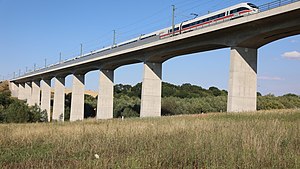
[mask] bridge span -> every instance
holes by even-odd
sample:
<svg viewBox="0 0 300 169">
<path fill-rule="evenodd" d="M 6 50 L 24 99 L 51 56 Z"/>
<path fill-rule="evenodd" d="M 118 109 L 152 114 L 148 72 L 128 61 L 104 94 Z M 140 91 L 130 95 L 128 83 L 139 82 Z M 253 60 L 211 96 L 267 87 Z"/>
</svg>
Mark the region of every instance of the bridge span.
<svg viewBox="0 0 300 169">
<path fill-rule="evenodd" d="M 283 0 L 277 2 L 289 2 L 281 6 L 254 14 L 231 20 L 221 20 L 216 23 L 205 26 L 200 26 L 195 30 L 167 38 L 162 39 L 158 36 L 154 36 L 128 44 L 107 49 L 95 51 L 73 59 L 25 74 L 10 81 L 10 87 L 13 96 L 23 100 L 27 100 L 29 105 L 39 104 L 43 110 L 47 110 L 49 116 L 50 111 L 51 79 L 54 78 L 54 103 L 52 116 L 53 120 L 63 120 L 64 112 L 65 92 L 65 77 L 71 74 L 73 76 L 72 97 L 70 119 L 72 121 L 84 119 L 84 94 L 85 74 L 90 71 L 96 70 L 100 70 L 99 83 L 99 89 L 96 119 L 106 119 L 113 118 L 113 98 L 114 70 L 121 66 L 137 63 L 144 63 L 144 70 L 142 86 L 140 117 L 153 117 L 161 115 L 161 100 L 162 66 L 163 62 L 169 59 L 177 56 L 223 48 L 230 48 L 230 71 L 227 110 L 229 112 L 256 111 L 257 75 L 257 50 L 262 46 L 276 40 L 290 36 L 296 35 L 300 33 L 300 0 Z"/>
</svg>

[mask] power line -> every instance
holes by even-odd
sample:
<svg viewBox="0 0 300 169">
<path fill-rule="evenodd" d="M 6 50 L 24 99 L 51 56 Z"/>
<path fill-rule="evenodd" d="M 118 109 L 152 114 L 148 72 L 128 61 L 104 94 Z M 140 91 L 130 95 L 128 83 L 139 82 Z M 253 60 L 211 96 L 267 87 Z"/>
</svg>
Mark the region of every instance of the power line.
<svg viewBox="0 0 300 169">
<path fill-rule="evenodd" d="M 230 4 L 231 0 L 227 0 L 215 2 L 215 0 L 207 0 L 203 2 L 199 3 L 199 0 L 183 0 L 173 4 L 172 12 L 172 22 L 173 23 L 169 24 L 170 20 L 168 19 L 170 18 L 169 14 L 165 13 L 166 9 L 169 9 L 169 7 L 165 7 L 159 10 L 153 14 L 149 15 L 127 25 L 118 28 L 113 31 L 113 45 L 116 45 L 116 41 L 117 37 L 121 40 L 125 39 L 125 37 L 133 37 L 133 36 L 137 37 L 143 34 L 147 34 L 150 30 L 154 29 L 159 29 L 160 26 L 169 27 L 168 25 L 172 25 L 173 33 L 174 33 L 175 22 L 175 18 L 179 19 L 180 17 L 184 17 L 184 20 L 191 19 L 193 17 L 188 15 L 190 14 L 186 14 L 187 11 L 192 10 L 200 6 L 202 7 L 208 5 L 212 7 L 208 8 L 211 10 L 213 8 L 218 7 L 222 4 Z M 109 42 L 111 37 L 110 33 L 101 34 L 103 35 L 99 35 L 97 39 L 82 42 L 81 45 L 80 55 L 82 56 L 84 52 L 83 48 L 83 44 L 85 45 L 85 49 L 87 52 L 87 49 L 101 48 L 105 46 L 109 46 Z M 63 50 L 66 56 L 74 55 L 78 56 L 77 52 L 79 48 L 73 48 L 69 50 Z M 61 52 L 59 62 L 61 63 L 62 59 Z M 175 6 L 176 4 L 176 16 L 175 13 Z M 131 32 L 135 32 L 132 35 Z M 137 26 L 142 25 L 143 27 Z M 196 13 L 193 11 L 194 15 Z M 118 31 L 118 34 L 115 32 Z"/>
</svg>

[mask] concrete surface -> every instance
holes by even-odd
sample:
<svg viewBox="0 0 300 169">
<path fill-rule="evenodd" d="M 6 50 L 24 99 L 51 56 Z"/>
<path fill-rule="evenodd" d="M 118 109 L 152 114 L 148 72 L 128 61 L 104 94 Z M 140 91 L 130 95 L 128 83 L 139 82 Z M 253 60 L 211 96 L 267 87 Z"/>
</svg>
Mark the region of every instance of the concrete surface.
<svg viewBox="0 0 300 169">
<path fill-rule="evenodd" d="M 84 118 L 84 91 L 85 93 L 84 75 L 75 75 L 77 74 L 73 75 L 72 93 L 71 105 L 70 120 L 71 121 L 83 120 Z"/>
<path fill-rule="evenodd" d="M 9 82 L 9 87 L 11 92 L 11 96 L 14 97 L 16 97 L 17 99 L 18 95 L 18 88 L 19 88 L 17 84 L 14 82 Z"/>
<path fill-rule="evenodd" d="M 49 79 L 45 79 L 41 80 L 41 110 L 45 110 L 47 111 L 48 121 L 52 120 L 50 118 L 51 108 L 50 103 L 51 105 L 51 80 Z"/>
<path fill-rule="evenodd" d="M 26 99 L 25 96 L 25 83 L 19 83 L 18 86 L 18 92 L 19 90 L 18 95 L 18 99 L 21 100 L 25 100 Z"/>
<path fill-rule="evenodd" d="M 36 105 L 40 106 L 40 81 L 32 81 L 32 88 L 31 97 L 29 105 L 34 106 L 32 105 L 38 104 Z"/>
<path fill-rule="evenodd" d="M 109 119 L 113 118 L 113 105 L 114 79 L 114 71 L 112 70 L 100 70 L 99 85 L 98 101 L 97 108 L 97 113 L 96 118 L 99 119 Z"/>
<path fill-rule="evenodd" d="M 257 84 L 257 49 L 244 48 L 236 47 L 232 47 L 230 55 L 230 69 L 229 86 L 228 93 L 227 112 L 239 112 L 256 111 L 256 106 Z"/>
<path fill-rule="evenodd" d="M 141 100 L 141 104 L 140 117 L 152 117 L 161 116 L 161 100 L 162 80 L 162 63 L 145 62 L 144 65 L 144 70 L 142 86 Z"/>
<path fill-rule="evenodd" d="M 64 121 L 64 113 L 65 107 L 64 109 L 65 103 L 65 95 L 64 91 L 65 87 L 65 77 L 55 77 L 54 80 L 54 98 L 53 113 L 52 120 L 59 121 Z"/>
<path fill-rule="evenodd" d="M 31 82 L 27 82 L 26 84 L 25 82 L 25 89 L 24 93 L 25 99 L 28 105 L 29 104 L 30 106 L 31 99 L 31 95 L 32 89 Z"/>
</svg>

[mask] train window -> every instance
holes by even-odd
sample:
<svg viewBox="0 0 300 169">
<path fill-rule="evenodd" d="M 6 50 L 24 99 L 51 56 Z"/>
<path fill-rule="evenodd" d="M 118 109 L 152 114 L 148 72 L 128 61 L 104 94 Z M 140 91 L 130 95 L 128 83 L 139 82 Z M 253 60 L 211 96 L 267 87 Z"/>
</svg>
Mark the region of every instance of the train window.
<svg viewBox="0 0 300 169">
<path fill-rule="evenodd" d="M 188 24 L 182 26 L 182 29 L 188 28 L 188 27 L 200 24 L 209 20 L 211 18 L 206 18 L 201 20 Z M 224 14 L 225 16 L 225 13 Z M 171 30 L 170 29 L 170 31 L 171 31 Z"/>
<path fill-rule="evenodd" d="M 187 24 L 182 26 L 183 29 L 189 27 L 190 25 L 191 24 Z"/>
<path fill-rule="evenodd" d="M 178 31 L 179 29 L 179 27 L 175 28 L 174 27 L 174 31 Z M 172 32 L 172 29 L 170 29 L 169 32 Z"/>
<path fill-rule="evenodd" d="M 239 9 L 238 7 L 238 12 L 245 10 L 250 10 L 248 8 L 244 7 L 240 7 Z"/>
<path fill-rule="evenodd" d="M 218 17 L 216 16 L 218 15 L 210 17 L 210 20 L 213 20 Z"/>
<path fill-rule="evenodd" d="M 237 9 L 233 9 L 235 10 L 232 10 L 231 9 L 230 14 L 237 13 Z"/>
<path fill-rule="evenodd" d="M 249 9 L 245 7 L 241 7 L 230 11 L 230 14 L 236 13 L 244 10 L 249 10 Z"/>
<path fill-rule="evenodd" d="M 250 7 L 258 9 L 259 8 L 255 5 L 251 3 L 247 3 L 247 5 L 251 6 Z"/>
<path fill-rule="evenodd" d="M 222 17 L 225 16 L 225 12 L 220 14 L 219 13 L 218 17 Z"/>
</svg>

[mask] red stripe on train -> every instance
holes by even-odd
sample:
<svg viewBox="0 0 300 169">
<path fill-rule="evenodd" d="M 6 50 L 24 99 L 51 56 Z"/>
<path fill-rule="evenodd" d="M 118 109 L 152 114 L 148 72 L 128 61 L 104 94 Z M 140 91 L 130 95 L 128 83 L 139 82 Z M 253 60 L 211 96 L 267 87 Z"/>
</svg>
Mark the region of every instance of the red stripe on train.
<svg viewBox="0 0 300 169">
<path fill-rule="evenodd" d="M 232 17 L 233 15 L 234 17 L 234 14 L 230 14 L 230 15 L 215 19 L 216 20 L 206 22 L 199 24 L 188 27 L 181 30 L 175 31 L 174 34 L 175 34 L 181 31 L 186 31 L 186 30 L 201 26 L 208 24 L 212 22 L 218 21 L 221 20 Z M 251 12 L 251 10 L 245 10 L 240 12 L 239 13 L 239 14 L 243 14 L 249 12 Z M 171 33 L 173 32 L 169 33 L 168 33 L 160 36 L 160 38 L 173 34 Z"/>
</svg>

